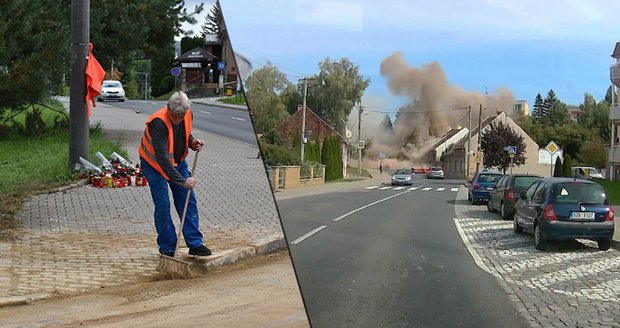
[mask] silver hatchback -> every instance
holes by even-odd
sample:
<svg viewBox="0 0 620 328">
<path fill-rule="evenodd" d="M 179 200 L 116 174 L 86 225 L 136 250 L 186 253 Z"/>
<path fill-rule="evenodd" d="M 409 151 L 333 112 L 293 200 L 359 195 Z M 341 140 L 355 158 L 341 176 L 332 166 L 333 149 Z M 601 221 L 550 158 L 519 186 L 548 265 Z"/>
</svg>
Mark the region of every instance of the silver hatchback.
<svg viewBox="0 0 620 328">
<path fill-rule="evenodd" d="M 430 179 L 444 179 L 444 173 L 442 168 L 438 166 L 434 166 L 432 167 L 431 167 L 427 174 L 427 178 Z"/>
</svg>

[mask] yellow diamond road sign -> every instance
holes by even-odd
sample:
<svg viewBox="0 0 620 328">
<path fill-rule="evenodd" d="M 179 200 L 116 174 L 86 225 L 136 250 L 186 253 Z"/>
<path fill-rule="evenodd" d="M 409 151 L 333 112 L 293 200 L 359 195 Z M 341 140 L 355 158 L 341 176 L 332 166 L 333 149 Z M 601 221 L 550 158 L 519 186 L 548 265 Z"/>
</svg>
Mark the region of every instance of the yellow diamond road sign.
<svg viewBox="0 0 620 328">
<path fill-rule="evenodd" d="M 556 153 L 559 149 L 559 147 L 554 141 L 550 141 L 546 147 L 545 149 L 552 155 Z"/>
</svg>

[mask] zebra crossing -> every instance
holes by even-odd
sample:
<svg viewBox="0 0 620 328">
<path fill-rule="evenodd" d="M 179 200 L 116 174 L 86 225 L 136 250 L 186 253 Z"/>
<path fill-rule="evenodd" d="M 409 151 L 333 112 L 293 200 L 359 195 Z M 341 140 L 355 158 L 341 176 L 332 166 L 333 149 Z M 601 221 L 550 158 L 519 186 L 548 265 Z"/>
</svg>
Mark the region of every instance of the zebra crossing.
<svg viewBox="0 0 620 328">
<path fill-rule="evenodd" d="M 436 187 L 414 186 L 370 186 L 365 188 L 367 190 L 384 190 L 403 191 L 407 190 L 412 191 L 416 191 L 418 190 L 424 192 L 458 192 L 460 187 Z"/>
</svg>

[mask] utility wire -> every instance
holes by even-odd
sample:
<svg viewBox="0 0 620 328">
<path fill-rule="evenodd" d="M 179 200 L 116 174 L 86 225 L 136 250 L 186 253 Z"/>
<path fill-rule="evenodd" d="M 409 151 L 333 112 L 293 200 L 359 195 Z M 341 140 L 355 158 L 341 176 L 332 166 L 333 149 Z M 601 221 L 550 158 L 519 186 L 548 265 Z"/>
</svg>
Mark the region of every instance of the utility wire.
<svg viewBox="0 0 620 328">
<path fill-rule="evenodd" d="M 442 112 L 457 111 L 466 110 L 466 108 L 460 107 L 462 108 L 442 109 L 438 110 L 418 111 L 397 111 L 399 112 L 389 111 L 373 110 L 367 109 L 364 111 L 378 113 L 392 114 L 396 114 L 400 115 L 405 114 L 422 114 L 429 113 Z"/>
</svg>

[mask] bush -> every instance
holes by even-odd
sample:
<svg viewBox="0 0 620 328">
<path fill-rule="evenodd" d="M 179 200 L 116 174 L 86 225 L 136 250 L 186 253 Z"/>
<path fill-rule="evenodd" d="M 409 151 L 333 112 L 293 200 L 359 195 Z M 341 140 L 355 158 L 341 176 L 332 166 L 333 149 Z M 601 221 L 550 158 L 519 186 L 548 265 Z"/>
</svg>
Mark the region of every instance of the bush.
<svg viewBox="0 0 620 328">
<path fill-rule="evenodd" d="M 173 90 L 175 85 L 175 79 L 173 76 L 167 75 L 161 81 L 159 88 L 159 95 L 168 93 L 169 92 Z"/>
<path fill-rule="evenodd" d="M 554 170 L 553 176 L 556 177 L 562 177 L 565 175 L 564 170 L 561 159 L 559 156 L 556 160 Z"/>
<path fill-rule="evenodd" d="M 566 177 L 572 177 L 572 171 L 573 161 L 570 155 L 566 154 L 564 157 L 563 170 L 563 176 Z"/>
<path fill-rule="evenodd" d="M 321 153 L 321 160 L 322 164 L 326 165 L 325 180 L 330 181 L 341 179 L 343 177 L 342 174 L 342 151 L 340 147 L 340 142 L 338 138 L 334 137 L 326 137 L 323 142 L 323 147 Z"/>
<path fill-rule="evenodd" d="M 300 154 L 292 150 L 287 149 L 281 146 L 273 145 L 265 142 L 261 140 L 260 145 L 261 151 L 263 158 L 264 163 L 271 166 L 286 165 L 299 165 L 301 161 L 300 160 Z"/>
</svg>

